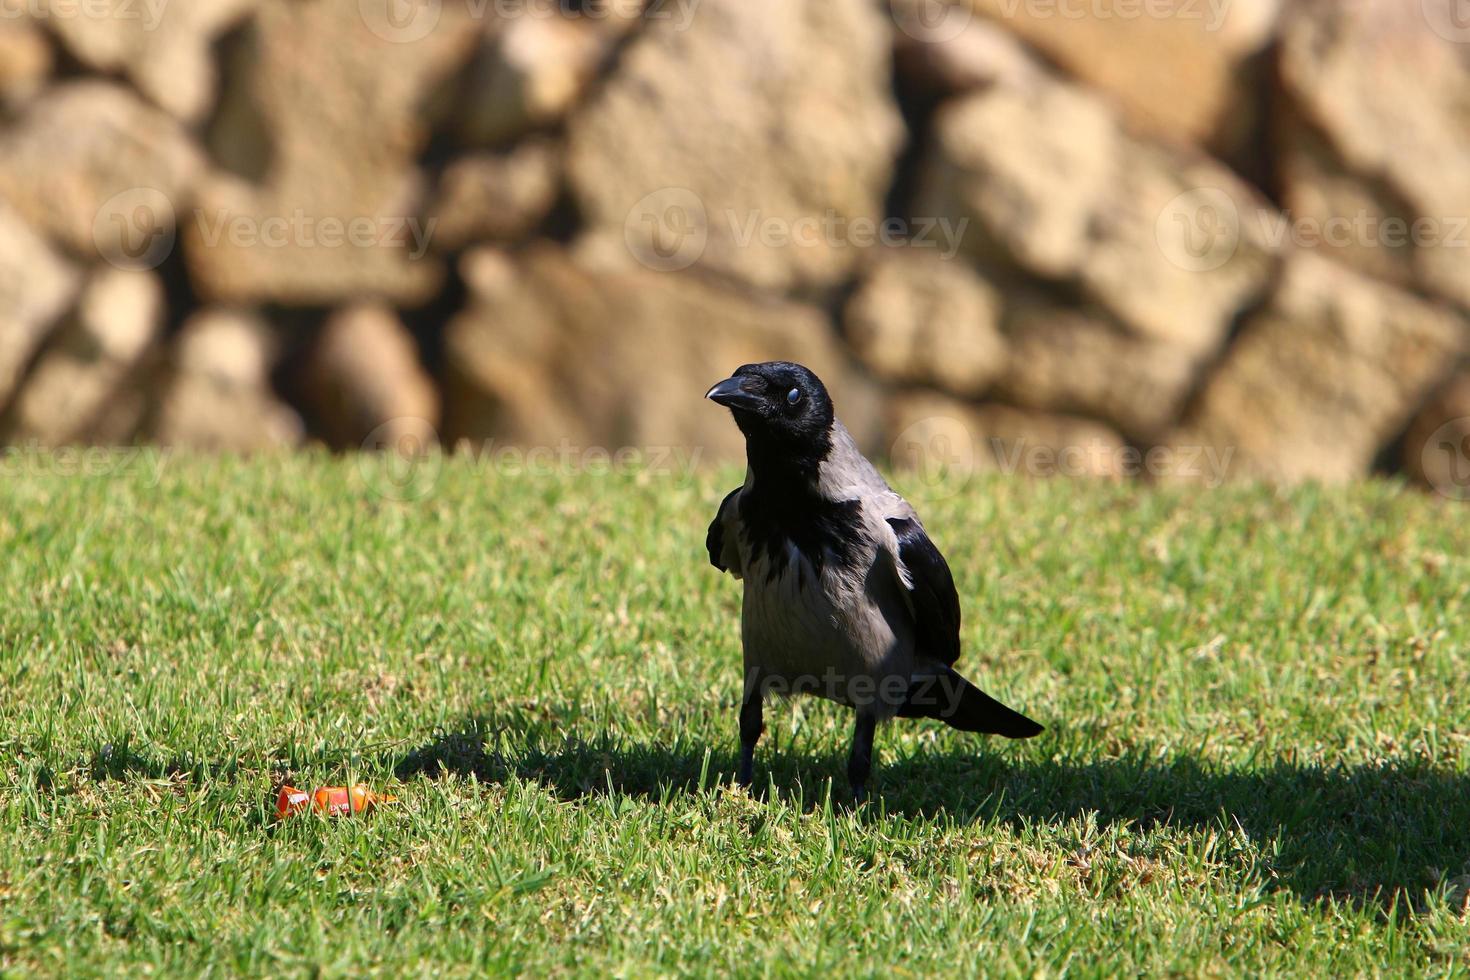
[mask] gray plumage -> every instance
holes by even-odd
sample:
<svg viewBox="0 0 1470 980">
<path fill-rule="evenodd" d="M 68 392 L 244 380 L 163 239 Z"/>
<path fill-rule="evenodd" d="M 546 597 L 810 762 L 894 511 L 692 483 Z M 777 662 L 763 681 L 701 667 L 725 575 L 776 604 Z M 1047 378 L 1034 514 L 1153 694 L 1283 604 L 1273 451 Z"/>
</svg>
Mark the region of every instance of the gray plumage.
<svg viewBox="0 0 1470 980">
<path fill-rule="evenodd" d="M 848 776 L 858 799 L 864 797 L 875 724 L 898 715 L 938 718 L 958 728 L 1029 738 L 1042 728 L 985 695 L 952 669 L 959 652 L 959 603 L 947 565 L 930 540 L 913 508 L 885 482 L 837 419 L 824 386 L 808 369 L 785 361 L 743 366 L 706 396 L 730 408 L 747 439 L 746 483 L 725 497 L 710 528 L 707 542 L 712 564 L 744 582 L 741 633 L 747 684 L 741 710 L 741 782 L 751 782 L 754 746 L 762 730 L 761 705 L 767 695 L 812 694 L 855 708 L 858 715 Z"/>
<path fill-rule="evenodd" d="M 742 491 L 726 499 L 717 518 L 722 529 L 722 562 L 735 578 L 745 580 L 741 627 L 746 670 L 760 670 L 768 692 L 786 690 L 826 675 L 840 677 L 843 683 L 822 685 L 813 693 L 855 707 L 852 687 L 878 689 L 880 682 L 896 676 L 907 678 L 918 670 L 907 598 L 906 571 L 899 557 L 896 535 L 886 518 L 916 518 L 912 508 L 887 485 L 872 465 L 859 452 L 841 422 L 835 424 L 832 456 L 820 464 L 817 483 L 826 500 L 860 500 L 852 561 L 818 563 L 789 540 L 781 551 L 771 555 L 742 536 L 739 508 L 741 495 L 754 484 L 755 475 L 749 471 Z M 870 706 L 882 721 L 894 716 L 907 694 L 907 683 L 892 698 L 874 697 Z M 869 684 L 851 684 L 849 678 L 868 678 Z"/>
</svg>

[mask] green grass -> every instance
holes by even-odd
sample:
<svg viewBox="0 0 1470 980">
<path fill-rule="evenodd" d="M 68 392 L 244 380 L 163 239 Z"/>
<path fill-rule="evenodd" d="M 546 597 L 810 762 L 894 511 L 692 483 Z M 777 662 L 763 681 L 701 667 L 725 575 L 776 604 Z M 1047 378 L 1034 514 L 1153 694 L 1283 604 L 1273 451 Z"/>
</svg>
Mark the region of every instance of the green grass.
<svg viewBox="0 0 1470 980">
<path fill-rule="evenodd" d="M 107 476 L 58 476 L 41 456 L 8 467 L 0 491 L 0 972 L 94 975 L 128 968 L 187 973 L 375 972 L 848 973 L 1465 975 L 1470 969 L 1464 876 L 1470 873 L 1470 510 L 1383 483 L 1338 490 L 1188 492 L 1119 485 L 980 480 L 911 493 L 954 568 L 966 610 L 963 668 L 1050 728 L 1028 744 L 981 739 L 912 720 L 880 729 L 874 801 L 855 811 L 843 801 L 849 713 L 815 700 L 768 709 L 754 796 L 729 786 L 735 759 L 739 586 L 705 564 L 704 526 L 736 474 L 508 476 L 451 460 L 426 498 L 398 504 L 369 493 L 374 463 L 310 457 L 243 462 L 172 458 L 157 486 L 143 467 Z M 366 819 L 271 821 L 271 787 L 284 777 L 301 786 L 364 780 L 403 801 Z"/>
</svg>

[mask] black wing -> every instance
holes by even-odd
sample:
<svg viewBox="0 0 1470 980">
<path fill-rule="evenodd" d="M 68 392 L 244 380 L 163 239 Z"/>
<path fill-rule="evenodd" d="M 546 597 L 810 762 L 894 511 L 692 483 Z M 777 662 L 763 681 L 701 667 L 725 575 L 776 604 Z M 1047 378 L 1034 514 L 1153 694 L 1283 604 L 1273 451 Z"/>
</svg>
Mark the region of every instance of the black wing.
<svg viewBox="0 0 1470 980">
<path fill-rule="evenodd" d="M 889 518 L 888 522 L 898 537 L 899 557 L 908 572 L 912 585 L 910 592 L 915 618 L 917 649 L 947 665 L 953 665 L 959 657 L 961 612 L 959 600 L 951 572 L 944 558 L 916 520 L 902 518 Z"/>
<path fill-rule="evenodd" d="M 744 488 L 738 487 L 725 496 L 717 510 L 715 517 L 709 527 L 707 534 L 706 545 L 711 565 L 722 572 L 730 571 L 722 562 L 725 529 L 723 521 L 726 505 Z"/>
</svg>

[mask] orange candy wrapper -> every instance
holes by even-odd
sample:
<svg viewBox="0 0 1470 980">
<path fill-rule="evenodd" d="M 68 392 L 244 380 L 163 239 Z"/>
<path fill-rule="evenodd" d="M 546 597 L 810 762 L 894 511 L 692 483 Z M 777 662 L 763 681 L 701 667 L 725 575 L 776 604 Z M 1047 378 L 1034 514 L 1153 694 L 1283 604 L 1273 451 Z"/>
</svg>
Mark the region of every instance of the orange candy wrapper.
<svg viewBox="0 0 1470 980">
<path fill-rule="evenodd" d="M 281 787 L 277 800 L 277 820 L 311 809 L 329 816 L 341 816 L 366 812 L 379 805 L 396 802 L 397 797 L 374 794 L 366 785 L 359 784 L 348 787 L 320 787 L 308 793 L 287 785 Z"/>
</svg>

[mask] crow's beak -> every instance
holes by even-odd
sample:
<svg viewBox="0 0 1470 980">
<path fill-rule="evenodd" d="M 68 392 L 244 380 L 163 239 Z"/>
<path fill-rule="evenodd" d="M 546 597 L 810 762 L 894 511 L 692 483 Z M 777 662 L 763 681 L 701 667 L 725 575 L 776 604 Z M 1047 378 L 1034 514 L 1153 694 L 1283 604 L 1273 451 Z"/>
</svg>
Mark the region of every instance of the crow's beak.
<svg viewBox="0 0 1470 980">
<path fill-rule="evenodd" d="M 714 402 L 732 409 L 741 409 L 751 411 L 759 410 L 763 403 L 763 397 L 746 387 L 747 379 L 742 377 L 733 377 L 719 383 L 709 390 L 705 397 Z"/>
</svg>

